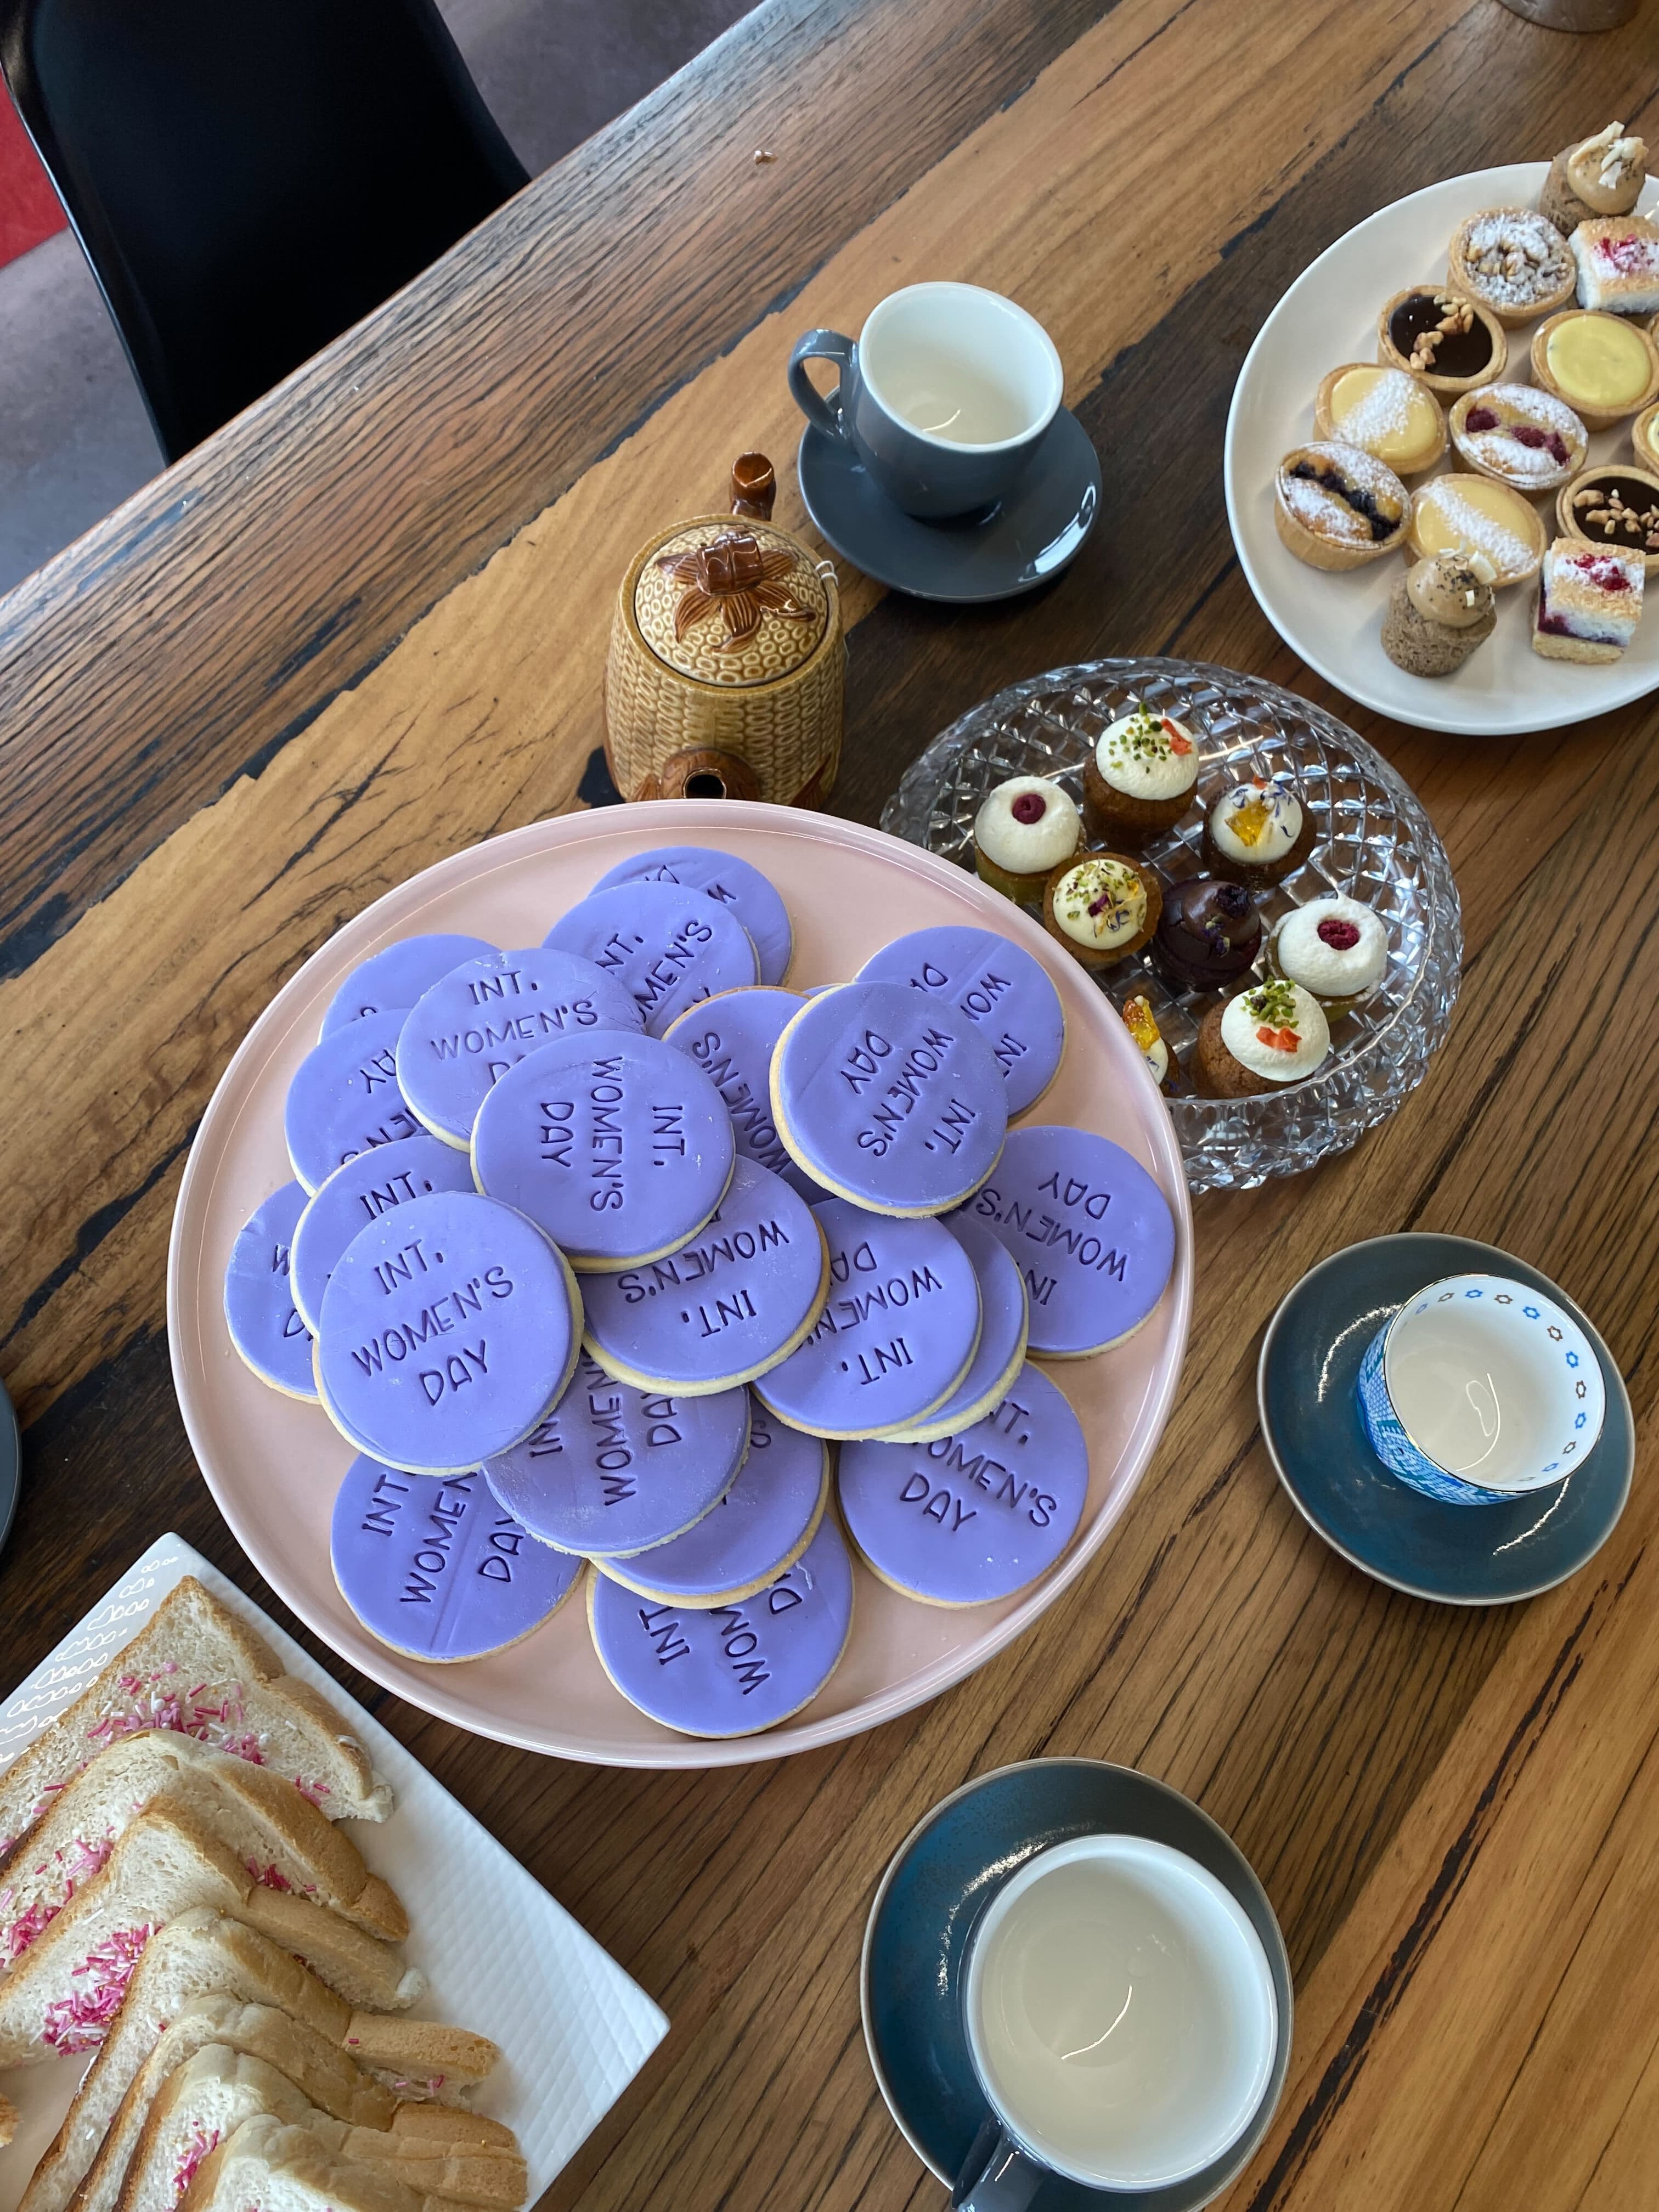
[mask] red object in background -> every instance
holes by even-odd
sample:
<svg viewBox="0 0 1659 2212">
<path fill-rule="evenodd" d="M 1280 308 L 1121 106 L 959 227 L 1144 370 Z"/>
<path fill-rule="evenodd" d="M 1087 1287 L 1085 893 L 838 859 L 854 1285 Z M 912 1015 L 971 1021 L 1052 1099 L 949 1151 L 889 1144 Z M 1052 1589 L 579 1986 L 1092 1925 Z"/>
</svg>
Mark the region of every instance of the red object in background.
<svg viewBox="0 0 1659 2212">
<path fill-rule="evenodd" d="M 0 266 L 10 262 L 64 227 L 66 218 L 57 196 L 32 147 L 7 91 L 0 84 Z"/>
</svg>

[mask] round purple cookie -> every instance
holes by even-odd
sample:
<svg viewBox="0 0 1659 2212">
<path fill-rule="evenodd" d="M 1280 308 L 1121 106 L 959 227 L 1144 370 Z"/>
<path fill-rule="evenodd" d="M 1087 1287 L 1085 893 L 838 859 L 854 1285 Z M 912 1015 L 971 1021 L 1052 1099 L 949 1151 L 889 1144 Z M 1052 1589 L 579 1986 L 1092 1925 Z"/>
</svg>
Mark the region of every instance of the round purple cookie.
<svg viewBox="0 0 1659 2212">
<path fill-rule="evenodd" d="M 789 966 L 793 946 L 793 929 L 784 902 L 769 878 L 750 863 L 719 849 L 692 845 L 659 847 L 618 864 L 600 878 L 594 890 L 605 890 L 620 884 L 647 880 L 665 882 L 699 890 L 726 906 L 744 928 L 755 945 L 762 984 L 781 983 Z"/>
<path fill-rule="evenodd" d="M 679 1733 L 713 1738 L 750 1735 L 776 1725 L 805 1706 L 830 1677 L 846 1647 L 852 1620 L 853 1580 L 847 1547 L 832 1517 L 825 1516 L 807 1550 L 782 1576 L 752 1598 L 707 1608 L 648 1601 L 603 1576 L 594 1576 L 589 1585 L 589 1625 L 599 1661 L 622 1695 L 648 1716 Z"/>
<path fill-rule="evenodd" d="M 593 1037 L 573 1033 L 539 1048 L 502 1077 L 486 1097 L 474 1127 L 471 1158 L 477 1187 L 523 1212 L 553 1237 L 577 1269 L 602 1273 L 673 1252 L 708 1224 L 730 1182 L 735 1151 L 730 1117 L 712 1083 L 684 1054 L 651 1037 L 607 1032 Z"/>
<path fill-rule="evenodd" d="M 726 1194 L 710 1221 L 673 1254 L 635 1268 L 588 1278 L 584 1293 L 586 1347 L 607 1371 L 637 1387 L 700 1394 L 732 1389 L 776 1365 L 802 1342 L 823 1310 L 830 1278 L 823 1238 L 807 1202 L 779 1177 L 747 1158 L 737 1158 Z"/>
<path fill-rule="evenodd" d="M 1057 1385 L 1029 1364 L 995 1411 L 957 1436 L 923 1443 L 860 1443 L 847 1446 L 839 1456 L 838 1488 L 848 1528 L 856 1547 L 879 1578 L 903 1593 L 935 1605 L 958 1607 L 1004 1598 L 1027 1586 L 1055 1563 L 1070 1541 L 1081 1517 L 1089 1478 L 1088 1449 L 1078 1419 Z"/>
<path fill-rule="evenodd" d="M 546 1545 L 592 1557 L 632 1554 L 664 1543 L 700 1522 L 728 1491 L 744 1459 L 749 1436 L 749 1400 L 740 1389 L 694 1399 L 638 1390 L 610 1378 L 585 1352 L 559 1404 L 520 1444 L 485 1462 L 483 1472 L 499 1504 Z"/>
<path fill-rule="evenodd" d="M 901 983 L 859 981 L 813 997 L 783 1031 L 770 1070 L 773 1118 L 781 1139 L 801 1168 L 836 1194 L 877 1212 L 901 1215 L 933 1215 L 956 1206 L 977 1188 L 995 1165 L 1007 1127 L 1007 1090 L 1000 1065 L 973 1019 L 948 1002 Z"/>
<path fill-rule="evenodd" d="M 829 1247 L 831 1280 L 827 1304 L 815 1328 L 800 1348 L 757 1381 L 755 1394 L 782 1420 L 821 1437 L 848 1438 L 902 1431 L 927 1418 L 959 1388 L 968 1372 L 981 1334 L 980 1295 L 974 1266 L 962 1243 L 940 1223 L 870 1214 L 834 1198 L 811 1209 Z"/>
<path fill-rule="evenodd" d="M 247 1365 L 265 1382 L 289 1395 L 315 1402 L 318 1395 L 313 1372 L 311 1334 L 296 1307 L 293 1292 L 292 1246 L 296 1224 L 307 1205 L 307 1194 L 297 1182 L 289 1182 L 260 1205 L 238 1233 L 224 1281 L 224 1310 L 232 1345 Z"/>
<path fill-rule="evenodd" d="M 992 1230 L 1014 1258 L 1027 1285 L 1030 1306 L 1029 1349 L 1041 1357 L 1085 1356 L 1121 1342 L 1146 1320 L 1163 1295 L 1174 1263 L 1175 1225 L 1171 1207 L 1153 1177 L 1121 1146 L 1099 1134 L 1062 1125 L 1036 1125 L 1011 1132 L 995 1173 L 963 1212 Z"/>
<path fill-rule="evenodd" d="M 428 1474 L 465 1473 L 527 1436 L 558 1400 L 573 1370 L 580 1334 L 580 1301 L 565 1261 L 538 1229 L 512 1209 L 475 1194 L 436 1193 L 411 1200 L 361 1231 L 335 1264 L 322 1300 L 314 1366 L 325 1408 L 349 1443 L 391 1467 Z"/>
<path fill-rule="evenodd" d="M 309 1052 L 290 1081 L 284 1108 L 284 1133 L 291 1165 L 307 1192 L 314 1192 L 337 1167 L 367 1151 L 411 1138 L 420 1127 L 403 1097 L 397 1080 L 395 1054 L 404 1012 L 389 1010 L 368 1013 L 335 1031 Z"/>
<path fill-rule="evenodd" d="M 1024 1283 L 1010 1254 L 984 1225 L 957 1214 L 944 1223 L 963 1246 L 974 1265 L 981 1295 L 981 1327 L 979 1342 L 967 1376 L 950 1399 L 928 1419 L 894 1440 L 922 1443 L 951 1435 L 980 1421 L 1001 1402 L 1024 1364 L 1028 1330 L 1028 1305 Z"/>
<path fill-rule="evenodd" d="M 758 962 L 753 941 L 729 908 L 700 891 L 665 882 L 641 881 L 595 891 L 563 916 L 544 939 L 545 945 L 587 958 L 628 988 L 640 1009 L 647 1034 L 657 1038 L 688 1006 L 722 991 L 757 982 Z"/>
<path fill-rule="evenodd" d="M 496 1503 L 479 1473 L 434 1479 L 396 1470 L 361 1455 L 349 1468 L 335 1498 L 331 1532 L 331 1564 L 337 1587 L 357 1619 L 381 1643 L 422 1661 L 462 1662 L 505 1649 L 531 1633 L 555 1612 L 581 1577 L 582 1562 L 539 1544 Z"/>
<path fill-rule="evenodd" d="M 516 951 L 495 951 L 453 969 L 418 1000 L 404 1018 L 397 1046 L 398 1079 L 407 1103 L 432 1134 L 463 1149 L 468 1148 L 478 1109 L 495 1081 L 538 1048 L 564 1034 L 617 1030 L 637 1033 L 643 1025 L 639 1008 L 623 985 L 578 956 L 538 947 Z"/>
<path fill-rule="evenodd" d="M 325 1038 L 368 1013 L 411 1009 L 426 990 L 457 964 L 491 953 L 496 949 L 483 939 L 461 934 L 432 933 L 412 936 L 392 944 L 359 964 L 338 988 L 324 1016 L 320 1034 Z"/>
<path fill-rule="evenodd" d="M 773 1121 L 769 1085 L 771 1058 L 781 1034 L 806 1001 L 803 994 L 757 986 L 722 994 L 688 1010 L 665 1030 L 663 1041 L 688 1054 L 714 1083 L 731 1115 L 738 1152 L 779 1175 L 811 1204 L 830 1194 L 804 1171 L 782 1144 Z"/>
<path fill-rule="evenodd" d="M 469 1192 L 474 1188 L 469 1158 L 422 1132 L 390 1148 L 379 1147 L 356 1156 L 332 1172 L 309 1200 L 295 1229 L 289 1261 L 294 1300 L 307 1328 L 314 1332 L 319 1321 L 324 1291 L 334 1266 L 353 1238 L 367 1225 L 398 1206 L 439 1190 Z"/>
<path fill-rule="evenodd" d="M 702 1608 L 747 1598 L 779 1577 L 802 1554 L 817 1529 L 829 1495 L 830 1452 L 824 1442 L 778 1422 L 759 1402 L 751 1402 L 748 1456 L 720 1503 L 686 1533 L 669 1542 L 620 1559 L 596 1557 L 595 1565 L 608 1577 L 640 1596 Z"/>
<path fill-rule="evenodd" d="M 1050 1085 L 1059 1067 L 1065 1044 L 1065 1020 L 1057 990 L 1047 970 L 1028 951 L 989 929 L 964 926 L 941 926 L 915 931 L 892 941 L 866 963 L 856 980 L 904 983 L 949 1002 L 975 1023 L 996 1059 L 1006 1081 L 1010 1118 L 1029 1110 Z"/>
</svg>

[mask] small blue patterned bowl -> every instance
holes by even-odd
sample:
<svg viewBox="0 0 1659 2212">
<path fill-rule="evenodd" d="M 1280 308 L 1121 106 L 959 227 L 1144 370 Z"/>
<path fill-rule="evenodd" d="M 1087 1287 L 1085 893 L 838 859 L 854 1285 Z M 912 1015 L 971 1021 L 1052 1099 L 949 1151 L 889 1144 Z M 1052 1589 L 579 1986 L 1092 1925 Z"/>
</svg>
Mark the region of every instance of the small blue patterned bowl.
<svg viewBox="0 0 1659 2212">
<path fill-rule="evenodd" d="M 1486 1273 L 1445 1277 L 1424 1286 L 1373 1336 L 1362 1358 L 1354 1389 L 1362 1422 L 1377 1456 L 1403 1483 L 1444 1504 L 1500 1504 L 1557 1481 L 1592 1450 L 1601 1433 L 1606 1406 L 1605 1384 L 1594 1349 L 1574 1318 L 1553 1301 L 1520 1281 Z M 1441 1457 L 1427 1448 L 1429 1422 Z"/>
</svg>

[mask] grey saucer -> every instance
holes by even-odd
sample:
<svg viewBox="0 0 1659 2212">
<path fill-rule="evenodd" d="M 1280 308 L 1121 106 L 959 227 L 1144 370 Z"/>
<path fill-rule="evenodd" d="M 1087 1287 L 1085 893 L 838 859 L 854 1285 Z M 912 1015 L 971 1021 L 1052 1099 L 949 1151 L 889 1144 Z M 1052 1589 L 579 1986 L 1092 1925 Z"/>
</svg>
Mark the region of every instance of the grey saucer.
<svg viewBox="0 0 1659 2212">
<path fill-rule="evenodd" d="M 18 1427 L 13 1407 L 3 1388 L 0 1386 L 0 1548 L 3 1547 L 14 1518 L 21 1486 L 21 1453 Z"/>
<path fill-rule="evenodd" d="M 842 557 L 878 582 L 923 599 L 957 604 L 987 603 L 1031 591 L 1060 573 L 1079 550 L 1097 515 L 1101 489 L 1100 460 L 1077 417 L 1061 407 L 1014 492 L 980 520 L 947 524 L 927 524 L 906 514 L 880 492 L 848 445 L 809 425 L 802 436 L 798 459 L 799 480 L 808 514 L 820 535 Z"/>
<path fill-rule="evenodd" d="M 1628 1498 L 1634 1462 L 1634 1431 L 1628 1397 L 1618 1366 L 1589 1321 L 1548 1278 L 1513 1255 L 1472 1239 L 1413 1231 L 1368 1240 L 1333 1255 L 1304 1275 L 1279 1307 L 1264 1335 L 1258 1370 L 1258 1396 L 1264 1438 L 1284 1487 L 1308 1522 L 1352 1565 L 1409 1595 L 1440 1602 L 1473 1606 L 1517 1601 L 1553 1587 L 1582 1567 L 1607 1540 Z M 1449 1504 L 1427 1498 L 1396 1480 L 1371 1450 L 1354 1401 L 1354 1382 L 1363 1353 L 1378 1328 L 1416 1291 L 1441 1277 L 1470 1271 L 1508 1275 L 1548 1294 L 1574 1315 L 1594 1346 L 1607 1384 L 1603 1430 L 1595 1449 L 1568 1479 L 1500 1504 Z"/>
</svg>

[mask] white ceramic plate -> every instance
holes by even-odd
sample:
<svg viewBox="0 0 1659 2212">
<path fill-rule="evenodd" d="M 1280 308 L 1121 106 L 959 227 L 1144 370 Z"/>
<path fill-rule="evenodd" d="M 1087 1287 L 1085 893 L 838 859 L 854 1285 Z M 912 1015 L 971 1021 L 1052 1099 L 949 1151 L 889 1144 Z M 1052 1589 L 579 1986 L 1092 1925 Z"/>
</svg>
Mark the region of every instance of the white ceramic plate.
<svg viewBox="0 0 1659 2212">
<path fill-rule="evenodd" d="M 1087 975 L 1035 923 L 963 870 L 878 831 L 787 807 L 697 799 L 609 807 L 532 824 L 441 862 L 383 897 L 332 938 L 275 997 L 230 1063 L 204 1115 L 179 1190 L 169 1257 L 168 1330 L 175 1384 L 191 1446 L 220 1508 L 255 1565 L 310 1628 L 350 1662 L 416 1705 L 474 1731 L 556 1755 L 608 1764 L 693 1768 L 747 1762 L 840 1740 L 911 1709 L 978 1668 L 1038 1617 L 1103 1544 L 1143 1474 L 1170 1408 L 1188 1327 L 1192 1283 L 1191 1214 L 1170 1118 L 1123 1023 Z M 337 984 L 382 944 L 417 931 L 463 931 L 507 946 L 532 944 L 611 866 L 653 846 L 702 841 L 749 859 L 781 888 L 794 924 L 794 957 L 787 981 L 796 988 L 850 978 L 876 949 L 902 932 L 933 923 L 979 923 L 1024 945 L 1055 979 L 1067 1024 L 1066 1053 L 1054 1084 L 1027 1119 L 1093 1127 L 1121 1142 L 1158 1178 L 1176 1215 L 1173 1282 L 1148 1322 L 1116 1350 L 1049 1370 L 1078 1412 L 1091 1444 L 1091 1481 L 1081 1528 L 1065 1555 L 1030 1589 L 999 1603 L 950 1610 L 908 1600 L 857 1566 L 854 1626 L 846 1656 L 823 1691 L 801 1713 L 770 1733 L 717 1742 L 676 1735 L 643 1716 L 616 1691 L 595 1656 L 580 1592 L 534 1633 L 505 1651 L 458 1666 L 414 1662 L 376 1642 L 343 1602 L 330 1571 L 329 1525 L 333 1496 L 353 1455 L 319 1408 L 264 1388 L 231 1349 L 222 1316 L 222 1277 L 240 1224 L 289 1174 L 282 1132 L 285 1090 Z"/>
<path fill-rule="evenodd" d="M 1659 613 L 1650 606 L 1630 651 L 1612 665 L 1583 666 L 1540 659 L 1528 642 L 1536 588 L 1529 583 L 1499 592 L 1498 629 L 1452 677 L 1418 678 L 1396 667 L 1381 647 L 1381 618 L 1401 563 L 1390 555 L 1350 573 L 1326 574 L 1297 561 L 1279 540 L 1273 520 L 1273 482 L 1283 453 L 1313 437 L 1313 402 L 1320 378 L 1340 363 L 1375 360 L 1376 317 L 1391 295 L 1415 283 L 1445 283 L 1449 240 L 1465 218 L 1486 207 L 1535 205 L 1548 166 L 1533 161 L 1469 173 L 1430 186 L 1379 211 L 1338 240 L 1296 280 L 1266 320 L 1239 372 L 1224 436 L 1224 485 L 1230 524 L 1243 573 L 1267 618 L 1304 662 L 1354 700 L 1409 725 L 1465 735 L 1511 734 L 1584 722 L 1659 689 Z M 1627 424 L 1591 437 L 1588 465 L 1632 459 Z M 1511 331 L 1505 381 L 1530 382 L 1530 324 Z M 1539 503 L 1548 538 L 1557 536 L 1553 492 Z M 1639 206 L 1648 216 L 1659 207 L 1659 181 L 1650 180 Z M 1457 465 L 1450 449 L 1437 474 Z"/>
<path fill-rule="evenodd" d="M 185 1574 L 193 1575 L 256 1628 L 292 1673 L 325 1695 L 346 1719 L 395 1795 L 395 1810 L 384 1824 L 354 1820 L 346 1828 L 365 1858 L 404 1898 L 412 1926 L 404 1952 L 428 1976 L 429 1990 L 410 2014 L 445 2020 L 492 2038 L 503 2052 L 500 2066 L 473 2097 L 474 2106 L 514 2127 L 526 2158 L 532 2206 L 644 2063 L 668 2028 L 665 2015 L 557 1903 L 415 1759 L 293 1640 L 179 1536 L 161 1537 L 0 1706 L 0 1770 L 3 1770 L 85 1688 Z M 12 2145 L 0 2151 L 0 2212 L 14 2212 L 37 2159 L 54 2136 L 85 2068 L 71 2057 L 0 2074 L 0 2089 L 19 2109 L 21 2124 Z"/>
</svg>

